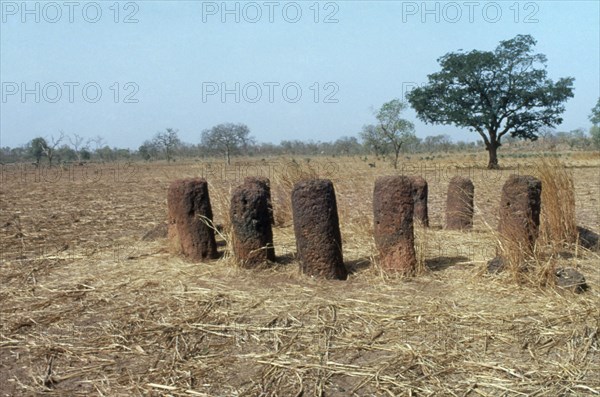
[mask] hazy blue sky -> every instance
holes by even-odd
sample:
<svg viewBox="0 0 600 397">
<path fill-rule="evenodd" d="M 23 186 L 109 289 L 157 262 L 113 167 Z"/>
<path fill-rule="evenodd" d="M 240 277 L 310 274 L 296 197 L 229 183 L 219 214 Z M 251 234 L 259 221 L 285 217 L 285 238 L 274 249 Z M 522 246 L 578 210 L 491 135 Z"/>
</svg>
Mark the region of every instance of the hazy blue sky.
<svg viewBox="0 0 600 397">
<path fill-rule="evenodd" d="M 89 137 L 102 135 L 111 146 L 136 147 L 165 127 L 179 128 L 181 140 L 198 143 L 202 130 L 223 122 L 245 122 L 259 141 L 280 142 L 283 138 L 326 141 L 357 134 L 363 125 L 374 122 L 373 109 L 394 98 L 403 96 L 404 89 L 426 82 L 426 75 L 438 71 L 437 58 L 448 52 L 463 49 L 493 50 L 499 41 L 529 33 L 538 40 L 536 50 L 547 55 L 550 78 L 575 76 L 575 97 L 568 102 L 561 129 L 589 128 L 588 114 L 600 95 L 600 1 L 579 1 L 415 2 L 407 1 L 265 2 L 140 1 L 130 2 L 37 2 L 1 1 L 0 75 L 2 83 L 0 122 L 2 146 L 20 146 L 36 136 L 56 135 L 60 130 Z M 417 121 L 412 109 L 405 116 L 415 122 L 418 136 L 448 133 L 454 138 L 473 140 L 478 137 L 458 128 L 427 125 Z M 222 87 L 232 92 L 221 98 Z M 234 96 L 238 82 L 239 104 Z"/>
</svg>

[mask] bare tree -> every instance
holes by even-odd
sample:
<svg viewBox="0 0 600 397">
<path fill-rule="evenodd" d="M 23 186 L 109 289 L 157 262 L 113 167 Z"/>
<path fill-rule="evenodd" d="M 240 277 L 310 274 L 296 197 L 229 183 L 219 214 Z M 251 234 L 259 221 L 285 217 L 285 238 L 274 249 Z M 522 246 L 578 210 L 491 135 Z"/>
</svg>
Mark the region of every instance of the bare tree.
<svg viewBox="0 0 600 397">
<path fill-rule="evenodd" d="M 92 143 L 94 146 L 94 153 L 98 156 L 103 159 L 102 152 L 101 148 L 102 149 L 106 144 L 104 138 L 99 135 L 89 139 L 88 140 L 86 144 L 89 147 Z"/>
<path fill-rule="evenodd" d="M 202 132 L 202 144 L 208 148 L 208 149 L 218 151 L 224 154 L 228 164 L 230 164 L 230 156 L 253 142 L 253 138 L 249 135 L 251 130 L 244 124 L 225 123 L 217 125 Z"/>
<path fill-rule="evenodd" d="M 49 143 L 47 139 L 47 144 L 45 145 L 43 149 L 46 156 L 48 157 L 49 165 L 51 165 L 56 149 L 59 145 L 64 139 L 65 135 L 63 131 L 60 131 L 60 135 L 56 138 L 52 135 L 50 138 Z"/>
<path fill-rule="evenodd" d="M 88 147 L 88 143 L 84 144 L 84 138 L 76 133 L 71 136 L 68 137 L 70 143 L 77 157 L 78 162 L 81 163 L 82 151 Z"/>
<path fill-rule="evenodd" d="M 104 138 L 99 135 L 95 137 L 88 139 L 87 145 L 94 144 L 94 150 L 97 151 L 102 148 L 105 144 L 105 142 Z"/>
<path fill-rule="evenodd" d="M 156 145 L 164 151 L 168 162 L 172 160 L 174 152 L 178 145 L 182 144 L 178 136 L 178 131 L 171 128 L 167 128 L 165 132 L 161 132 L 157 133 L 153 140 Z"/>
</svg>

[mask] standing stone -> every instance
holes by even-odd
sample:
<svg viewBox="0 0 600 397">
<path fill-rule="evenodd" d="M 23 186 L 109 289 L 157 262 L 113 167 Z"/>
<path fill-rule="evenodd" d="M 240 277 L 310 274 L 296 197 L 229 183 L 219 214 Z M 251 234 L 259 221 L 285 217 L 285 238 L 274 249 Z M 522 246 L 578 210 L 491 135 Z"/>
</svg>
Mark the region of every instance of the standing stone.
<svg viewBox="0 0 600 397">
<path fill-rule="evenodd" d="M 193 261 L 200 261 L 217 258 L 218 254 L 214 231 L 206 222 L 212 222 L 212 212 L 208 190 L 208 185 L 205 179 L 201 178 L 180 179 L 171 183 L 168 193 L 169 238 L 178 240 L 182 254 Z"/>
<path fill-rule="evenodd" d="M 271 225 L 271 216 L 269 210 L 269 201 L 268 179 L 246 178 L 243 185 L 239 186 L 233 191 L 230 206 L 230 217 L 233 234 L 233 249 L 236 260 L 243 267 L 254 267 L 276 259 L 273 243 L 273 235 Z"/>
<path fill-rule="evenodd" d="M 381 264 L 384 269 L 407 274 L 413 274 L 417 265 L 414 243 L 413 219 L 414 203 L 412 178 L 401 176 L 387 176 L 376 178 L 373 197 L 374 225 L 374 238 L 380 257 Z"/>
<path fill-rule="evenodd" d="M 473 204 L 474 194 L 474 186 L 471 180 L 467 178 L 459 176 L 455 176 L 450 180 L 447 195 L 446 218 L 446 228 L 450 230 L 467 230 L 472 229 L 473 223 L 473 216 L 474 208 Z"/>
<path fill-rule="evenodd" d="M 244 183 L 256 183 L 261 185 L 266 192 L 267 198 L 267 202 L 269 214 L 271 225 L 274 225 L 274 218 L 272 202 L 270 185 L 270 181 L 267 177 L 255 176 L 249 176 L 244 178 Z"/>
<path fill-rule="evenodd" d="M 343 263 L 342 244 L 335 193 L 333 183 L 326 179 L 311 179 L 297 182 L 292 191 L 292 206 L 294 229 L 298 255 L 302 272 L 311 276 L 329 279 L 347 279 L 347 271 Z"/>
<path fill-rule="evenodd" d="M 416 176 L 411 178 L 413 186 L 414 214 L 414 220 L 420 224 L 425 227 L 429 227 L 428 210 L 428 185 L 425 179 L 419 176 Z"/>
<path fill-rule="evenodd" d="M 532 252 L 539 232 L 542 184 L 540 180 L 532 176 L 511 175 L 503 186 L 500 205 L 498 231 L 502 238 L 518 245 L 530 253 Z"/>
</svg>

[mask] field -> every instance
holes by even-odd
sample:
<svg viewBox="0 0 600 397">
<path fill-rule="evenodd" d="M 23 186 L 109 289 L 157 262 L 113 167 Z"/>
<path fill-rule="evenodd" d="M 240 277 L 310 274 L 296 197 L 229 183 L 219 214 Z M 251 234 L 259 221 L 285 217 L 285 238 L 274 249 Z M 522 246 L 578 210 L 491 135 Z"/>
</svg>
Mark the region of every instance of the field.
<svg viewBox="0 0 600 397">
<path fill-rule="evenodd" d="M 544 265 L 577 267 L 585 276 L 590 289 L 581 295 L 532 282 L 517 283 L 505 274 L 486 275 L 486 262 L 495 256 L 498 203 L 502 184 L 511 173 L 529 174 L 534 169 L 535 157 L 500 159 L 503 171 L 485 171 L 486 155 L 446 155 L 432 159 L 403 159 L 399 171 L 371 158 L 300 158 L 238 159 L 229 167 L 220 160 L 167 163 L 96 164 L 37 170 L 29 165 L 4 165 L 0 193 L 0 243 L 3 258 L 0 267 L 0 395 L 97 396 L 364 396 L 368 395 L 445 396 L 583 396 L 600 395 L 600 254 L 575 246 L 547 247 L 539 260 Z M 169 182 L 180 177 L 205 176 L 209 180 L 215 223 L 224 224 L 219 250 L 226 251 L 228 196 L 244 176 L 258 174 L 271 177 L 276 226 L 274 230 L 278 265 L 260 270 L 237 269 L 228 253 L 212 263 L 191 264 L 178 257 L 166 239 L 147 234 L 166 220 L 166 193 Z M 423 176 L 429 183 L 430 229 L 416 228 L 416 242 L 421 270 L 418 276 L 405 279 L 380 272 L 372 235 L 372 193 L 375 177 L 396 172 Z M 351 273 L 348 281 L 321 281 L 299 275 L 289 205 L 290 184 L 306 174 L 331 178 L 336 188 L 345 262 Z M 600 159 L 596 153 L 565 153 L 560 157 L 574 178 L 577 224 L 600 232 Z M 475 216 L 473 232 L 451 232 L 443 229 L 447 182 L 453 175 L 471 176 L 475 186 Z"/>
</svg>

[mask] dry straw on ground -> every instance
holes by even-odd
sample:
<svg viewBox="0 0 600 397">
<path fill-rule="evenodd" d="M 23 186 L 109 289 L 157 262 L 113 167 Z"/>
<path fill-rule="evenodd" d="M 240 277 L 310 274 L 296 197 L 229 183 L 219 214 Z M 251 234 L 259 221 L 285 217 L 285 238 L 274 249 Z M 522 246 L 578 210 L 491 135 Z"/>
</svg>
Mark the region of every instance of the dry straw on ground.
<svg viewBox="0 0 600 397">
<path fill-rule="evenodd" d="M 371 200 L 374 177 L 395 172 L 391 168 L 371 168 L 360 159 L 329 159 L 340 166 L 332 178 L 336 189 L 346 265 L 352 271 L 348 282 L 319 281 L 298 275 L 292 227 L 276 226 L 274 239 L 280 266 L 256 272 L 235 268 L 228 256 L 209 264 L 189 264 L 169 253 L 165 240 L 141 241 L 141 235 L 165 219 L 167 185 L 174 177 L 201 176 L 203 164 L 141 165 L 132 183 L 104 179 L 97 182 L 62 180 L 56 183 L 23 183 L 20 178 L 2 184 L 0 225 L 3 259 L 0 269 L 0 395 L 99 396 L 161 395 L 168 396 L 270 396 L 458 395 L 462 396 L 535 395 L 597 395 L 600 388 L 599 292 L 598 253 L 566 248 L 552 260 L 582 269 L 591 288 L 587 293 L 576 295 L 556 289 L 509 283 L 504 276 L 479 276 L 478 271 L 495 253 L 495 239 L 485 223 L 494 231 L 499 191 L 510 172 L 469 169 L 476 188 L 474 231 L 466 233 L 442 230 L 446 179 L 469 168 L 421 169 L 430 186 L 430 229 L 416 234 L 422 274 L 413 278 L 384 277 L 374 265 Z M 597 208 L 599 161 L 577 157 L 567 164 L 574 177 L 577 223 L 597 231 L 600 227 Z M 242 180 L 212 178 L 210 184 L 215 223 L 224 224 L 230 189 Z M 325 160 L 313 159 L 309 164 L 322 178 Z M 273 191 L 286 188 L 277 184 L 290 176 L 272 175 Z M 453 158 L 451 164 L 472 160 Z"/>
<path fill-rule="evenodd" d="M 575 244 L 577 236 L 576 211 L 575 192 L 573 176 L 573 172 L 567 168 L 561 161 L 554 158 L 550 159 L 542 158 L 535 163 L 534 175 L 542 181 L 542 209 L 540 217 L 541 236 L 543 243 L 552 245 L 554 247 L 563 247 L 567 244 Z"/>
</svg>

